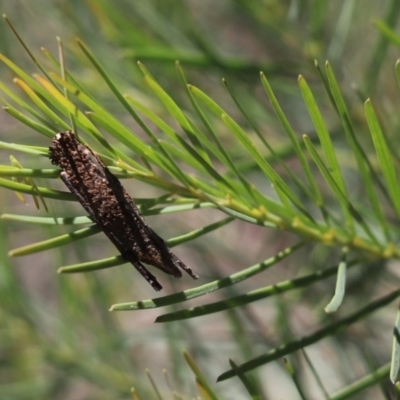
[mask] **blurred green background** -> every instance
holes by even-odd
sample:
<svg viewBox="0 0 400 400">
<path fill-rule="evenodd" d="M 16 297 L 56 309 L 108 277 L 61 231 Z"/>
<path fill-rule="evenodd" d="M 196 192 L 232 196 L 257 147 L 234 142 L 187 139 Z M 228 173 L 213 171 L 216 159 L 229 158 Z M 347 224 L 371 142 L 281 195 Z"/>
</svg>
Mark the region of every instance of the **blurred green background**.
<svg viewBox="0 0 400 400">
<path fill-rule="evenodd" d="M 122 91 L 140 100 L 162 118 L 168 118 L 164 109 L 150 96 L 136 62 L 140 60 L 184 109 L 191 107 L 177 76 L 174 60 L 179 60 L 190 82 L 201 88 L 246 126 L 221 82 L 224 78 L 275 149 L 287 154 L 288 165 L 293 167 L 289 144 L 262 90 L 258 72 L 265 71 L 296 133 L 314 133 L 297 85 L 298 74 L 304 75 L 313 89 L 339 151 L 340 162 L 348 169 L 348 178 L 357 196 L 360 183 L 351 175 L 346 150 L 340 151 L 340 129 L 314 64 L 316 59 L 322 67 L 327 58 L 333 66 L 360 134 L 364 135 L 366 123 L 362 113 L 364 100 L 371 96 L 394 148 L 399 141 L 399 94 L 394 69 L 399 50 L 383 38 L 374 21 L 381 20 L 394 29 L 398 26 L 400 1 L 257 0 L 191 1 L 150 0 L 144 1 L 1 1 L 1 12 L 7 15 L 32 52 L 46 64 L 39 48 L 44 47 L 57 54 L 57 37 L 61 38 L 65 47 L 67 68 L 85 84 L 106 109 L 144 139 L 143 133 L 128 116 L 77 48 L 75 36 L 83 40 L 107 70 Z M 158 399 L 144 370 L 149 369 L 163 399 L 181 398 L 186 399 L 200 397 L 194 378 L 181 353 L 183 347 L 191 354 L 221 399 L 250 399 L 238 378 L 214 384 L 216 377 L 229 368 L 228 358 L 242 362 L 291 338 L 303 337 L 324 322 L 323 309 L 334 289 L 334 278 L 307 289 L 292 292 L 237 309 L 192 320 L 154 325 L 155 317 L 176 308 L 109 313 L 111 304 L 151 298 L 157 295 L 130 265 L 80 275 L 56 275 L 57 268 L 64 265 L 112 256 L 117 252 L 102 235 L 42 253 L 11 259 L 7 254 L 11 249 L 58 235 L 68 230 L 64 227 L 43 227 L 0 220 L 0 399 L 128 399 L 133 386 L 141 399 Z M 337 336 L 308 348 L 308 353 L 327 391 L 333 393 L 389 361 L 395 306 L 391 306 Z M 200 275 L 200 284 L 226 276 L 274 255 L 296 241 L 294 235 L 236 221 L 232 224 L 173 250 Z M 333 249 L 317 246 L 307 248 L 261 275 L 265 285 L 296 277 L 307 266 L 331 266 L 339 259 Z M 378 263 L 365 274 L 360 271 L 353 274 L 347 296 L 347 307 L 358 306 L 400 281 L 394 267 L 384 274 Z M 222 212 L 205 209 L 175 215 L 148 217 L 149 222 L 163 238 L 174 237 L 223 218 Z M 250 375 L 258 382 L 261 399 L 297 399 L 301 396 L 280 361 L 260 368 Z M 50 142 L 3 112 L 0 116 L 0 137 L 1 141 L 47 146 Z M 4 21 L 0 25 L 0 50 L 29 74 L 40 73 Z M 30 196 L 26 196 L 27 205 L 20 203 L 13 192 L 0 189 L 0 212 L 48 216 L 43 209 L 37 210 Z M 305 362 L 292 356 L 308 399 L 325 398 Z M 236 156 L 255 184 L 265 185 L 237 146 L 221 128 L 221 140 L 229 151 Z M 11 153 L 26 167 L 50 168 L 50 160 L 0 150 L 0 163 L 8 164 Z M 50 216 L 84 215 L 81 206 L 47 200 Z M 134 180 L 125 184 L 134 198 L 147 198 L 163 195 L 162 191 Z M 189 277 L 176 281 L 163 274 L 157 274 L 164 287 L 164 295 L 195 286 Z M 363 399 L 383 398 L 394 389 L 382 385 L 371 388 L 359 395 Z M 11 86 L 13 73 L 0 63 L 1 81 Z M 258 276 L 241 284 L 240 293 L 259 287 Z M 187 303 L 185 307 L 204 304 L 205 300 L 201 298 Z M 218 300 L 223 295 L 216 293 L 207 298 L 207 302 Z M 64 189 L 62 183 L 53 179 L 52 188 Z M 223 296 L 238 294 L 239 289 L 231 288 Z M 182 397 L 173 397 L 173 389 Z"/>
</svg>

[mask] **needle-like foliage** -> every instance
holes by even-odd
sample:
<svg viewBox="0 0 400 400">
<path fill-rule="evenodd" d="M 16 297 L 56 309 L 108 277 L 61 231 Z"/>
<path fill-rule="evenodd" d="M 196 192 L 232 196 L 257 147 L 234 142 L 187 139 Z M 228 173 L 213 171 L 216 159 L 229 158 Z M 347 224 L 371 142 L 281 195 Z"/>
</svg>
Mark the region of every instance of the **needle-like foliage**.
<svg viewBox="0 0 400 400">
<path fill-rule="evenodd" d="M 391 116 L 377 76 L 382 64 L 371 61 L 366 67 L 362 89 L 352 90 L 339 74 L 342 54 L 355 5 L 350 1 L 335 10 L 336 28 L 331 41 L 319 41 L 324 19 L 331 11 L 323 0 L 304 12 L 310 17 L 310 37 L 302 51 L 312 57 L 329 56 L 330 62 L 309 64 L 285 62 L 253 62 L 244 57 L 225 56 L 196 23 L 193 11 L 181 2 L 123 2 L 118 5 L 105 0 L 77 4 L 114 51 L 112 64 L 79 17 L 74 23 L 81 27 L 80 38 L 70 40 L 57 39 L 58 53 L 42 48 L 42 55 L 32 50 L 9 19 L 4 17 L 15 36 L 14 42 L 22 45 L 36 72 L 5 51 L 0 55 L 3 71 L 0 88 L 4 111 L 20 122 L 12 138 L 2 126 L 0 149 L 11 160 L 0 164 L 0 188 L 6 199 L 2 204 L 1 243 L 2 278 L 0 292 L 7 324 L 6 363 L 14 356 L 12 341 L 41 349 L 31 362 L 38 370 L 41 363 L 55 371 L 52 379 L 29 373 L 32 385 L 0 389 L 0 396 L 26 398 L 34 390 L 36 396 L 62 398 L 73 386 L 62 371 L 70 370 L 75 380 L 83 380 L 92 397 L 188 398 L 190 392 L 207 399 L 232 398 L 232 390 L 254 399 L 263 399 L 271 389 L 275 394 L 274 371 L 259 368 L 275 361 L 279 377 L 292 380 L 293 394 L 308 400 L 322 392 L 324 398 L 346 399 L 371 386 L 387 397 L 386 382 L 400 380 L 399 318 L 391 304 L 400 297 L 399 276 L 394 266 L 400 257 L 399 237 L 400 201 L 398 141 L 398 117 Z M 169 247 L 173 247 L 200 277 L 199 283 L 183 278 L 179 283 L 157 272 L 165 290 L 157 298 L 134 269 L 115 268 L 127 262 L 112 246 L 59 179 L 60 170 L 50 164 L 48 148 L 56 132 L 74 130 L 80 141 L 91 148 L 123 183 L 145 217 L 161 229 Z M 288 52 L 299 38 L 288 33 L 297 26 L 289 22 L 296 12 L 270 1 L 268 14 L 256 0 L 235 4 L 260 27 Z M 400 40 L 392 28 L 400 10 L 393 0 L 385 18 L 374 24 L 380 35 L 373 56 L 384 56 L 389 45 L 399 46 Z M 166 390 L 147 371 L 148 385 L 139 378 L 147 364 L 140 363 L 142 348 L 153 369 L 163 367 L 153 361 L 168 348 L 169 362 Z M 393 60 L 391 85 L 397 93 L 400 67 Z M 17 198 L 29 205 L 29 212 L 11 204 Z M 10 374 L 17 384 L 25 378 L 23 373 Z M 29 257 L 36 257 L 25 279 Z M 44 288 L 40 273 L 52 288 Z M 327 46 L 327 52 L 317 52 L 318 46 Z M 326 351 L 331 365 L 325 370 Z M 63 311 L 56 317 L 55 304 Z M 35 338 L 26 340 L 22 331 Z M 55 271 L 61 274 L 54 283 Z"/>
</svg>

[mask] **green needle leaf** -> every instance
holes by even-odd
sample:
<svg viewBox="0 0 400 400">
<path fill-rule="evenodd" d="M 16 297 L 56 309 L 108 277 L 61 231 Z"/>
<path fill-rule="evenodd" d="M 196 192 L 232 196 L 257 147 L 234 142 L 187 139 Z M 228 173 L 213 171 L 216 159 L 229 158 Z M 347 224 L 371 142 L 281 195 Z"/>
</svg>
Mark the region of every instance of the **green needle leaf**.
<svg viewBox="0 0 400 400">
<path fill-rule="evenodd" d="M 14 257 L 19 256 L 23 256 L 35 253 L 64 245 L 69 244 L 73 242 L 87 237 L 92 236 L 102 231 L 97 225 L 85 228 L 66 234 L 56 237 L 40 242 L 21 247 L 10 251 L 9 255 Z"/>
<path fill-rule="evenodd" d="M 61 274 L 65 273 L 69 274 L 70 273 L 78 273 L 91 272 L 97 270 L 105 269 L 121 265 L 128 262 L 121 257 L 123 256 L 114 256 L 109 258 L 82 263 L 66 266 L 61 267 L 56 271 Z"/>
<path fill-rule="evenodd" d="M 346 278 L 347 263 L 344 258 L 339 264 L 338 268 L 336 285 L 335 289 L 335 293 L 329 304 L 325 308 L 325 313 L 331 313 L 336 312 L 342 303 L 344 296 L 345 292 Z"/>
<path fill-rule="evenodd" d="M 227 310 L 237 307 L 243 306 L 250 303 L 292 290 L 308 286 L 315 282 L 319 281 L 334 275 L 337 271 L 337 265 L 314 273 L 309 275 L 291 280 L 283 281 L 267 287 L 257 289 L 241 295 L 228 299 L 200 306 L 165 314 L 157 317 L 156 322 L 162 323 L 180 320 L 189 319 Z M 358 264 L 358 261 L 350 262 L 348 267 L 352 267 Z"/>
<path fill-rule="evenodd" d="M 270 361 L 275 360 L 291 353 L 305 347 L 317 342 L 323 338 L 329 336 L 367 316 L 373 312 L 380 309 L 400 296 L 400 289 L 398 289 L 385 296 L 369 304 L 365 307 L 345 318 L 340 319 L 336 322 L 332 323 L 310 335 L 298 340 L 285 344 L 251 360 L 238 366 L 237 370 L 243 373 L 251 370 L 267 363 Z M 219 382 L 231 378 L 236 375 L 235 370 L 229 370 L 220 375 L 217 380 Z"/>
<path fill-rule="evenodd" d="M 13 181 L 0 178 L 0 186 L 7 188 L 11 190 L 28 194 L 36 195 L 40 194 L 43 198 L 50 198 L 58 200 L 69 201 L 77 201 L 75 196 L 68 192 L 59 191 L 41 187 L 33 187 L 25 184 L 19 183 Z"/>
<path fill-rule="evenodd" d="M 369 128 L 370 130 L 373 141 L 381 170 L 385 179 L 389 194 L 398 216 L 400 216 L 400 187 L 395 165 L 392 155 L 390 151 L 385 137 L 370 100 L 365 101 L 365 111 Z"/>
<path fill-rule="evenodd" d="M 211 282 L 207 284 L 175 294 L 157 298 L 135 302 L 115 304 L 110 309 L 110 311 L 125 311 L 160 307 L 177 303 L 201 296 L 223 288 L 231 286 L 249 278 L 269 268 L 290 255 L 303 246 L 304 242 L 301 242 L 296 245 L 288 248 L 262 263 L 257 264 L 237 273 L 231 275 L 225 278 Z"/>
<path fill-rule="evenodd" d="M 400 380 L 400 308 L 397 311 L 393 334 L 392 354 L 391 359 L 390 375 L 390 379 L 393 384 L 397 384 Z"/>
</svg>

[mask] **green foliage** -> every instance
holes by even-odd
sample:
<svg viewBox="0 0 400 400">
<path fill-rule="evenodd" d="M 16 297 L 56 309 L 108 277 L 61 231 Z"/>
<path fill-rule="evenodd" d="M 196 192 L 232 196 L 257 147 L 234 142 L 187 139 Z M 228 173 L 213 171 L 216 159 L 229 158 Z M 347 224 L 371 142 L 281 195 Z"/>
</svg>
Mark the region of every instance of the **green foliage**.
<svg viewBox="0 0 400 400">
<path fill-rule="evenodd" d="M 6 20 L 17 37 L 5 42 L 1 58 L 4 74 L 0 86 L 5 111 L 19 122 L 12 135 L 2 128 L 1 152 L 13 158 L 0 164 L 0 186 L 6 188 L 1 225 L 0 325 L 4 333 L 0 396 L 4 398 L 65 398 L 77 391 L 82 398 L 188 398 L 195 395 L 205 399 L 282 397 L 347 399 L 370 387 L 369 398 L 390 398 L 385 383 L 399 380 L 399 336 L 395 334 L 390 371 L 390 343 L 396 311 L 389 305 L 400 296 L 398 272 L 386 265 L 400 258 L 398 219 L 400 215 L 398 132 L 397 102 L 391 92 L 396 76 L 380 73 L 389 46 L 399 46 L 400 40 L 393 30 L 400 8 L 395 0 L 388 2 L 387 16 L 367 28 L 379 38 L 369 60 L 359 61 L 355 70 L 364 72 L 355 91 L 342 75 L 347 68 L 344 49 L 353 47 L 349 30 L 359 35 L 365 27 L 352 19 L 359 7 L 353 0 L 334 6 L 320 0 L 298 3 L 239 1 L 212 7 L 226 7 L 207 30 L 207 12 L 198 4 L 166 1 L 130 2 L 101 1 L 67 2 L 58 21 L 74 25 L 80 39 L 57 39 L 58 55 L 44 48 L 41 56 L 25 43 L 34 23 L 24 32 L 18 19 Z M 183 258 L 201 277 L 197 287 L 187 279 L 180 283 L 158 273 L 167 290 L 154 299 L 152 290 L 132 269 L 112 268 L 126 263 L 119 254 L 110 258 L 111 247 L 58 180 L 59 170 L 50 167 L 47 148 L 54 133 L 72 129 L 103 158 L 114 174 L 124 181 L 143 212 L 160 231 L 179 235 L 168 240 L 168 246 L 188 250 Z M 215 39 L 220 24 L 227 23 L 224 13 L 249 26 L 246 44 L 271 45 L 277 56 L 250 58 L 228 49 L 241 36 L 233 29 L 230 40 L 220 45 Z M 16 45 L 18 40 L 39 72 L 32 77 Z M 19 266 L 5 254 L 15 257 L 37 255 L 28 272 L 26 257 Z M 14 193 L 29 204 L 30 215 L 13 203 Z M 278 390 L 281 378 L 292 381 L 290 394 Z M 329 56 L 329 62 L 310 68 L 311 60 Z M 51 5 L 46 13 L 59 13 L 62 6 Z M 168 374 L 158 375 L 166 363 Z M 394 69 L 400 82 L 399 62 Z M 71 34 L 61 29 L 53 35 Z M 164 307 L 161 315 L 151 309 Z M 274 369 L 260 369 L 270 362 Z M 388 57 L 392 73 L 395 62 Z M 148 197 L 136 196 L 142 189 Z M 222 86 L 214 83 L 223 76 Z"/>
</svg>

